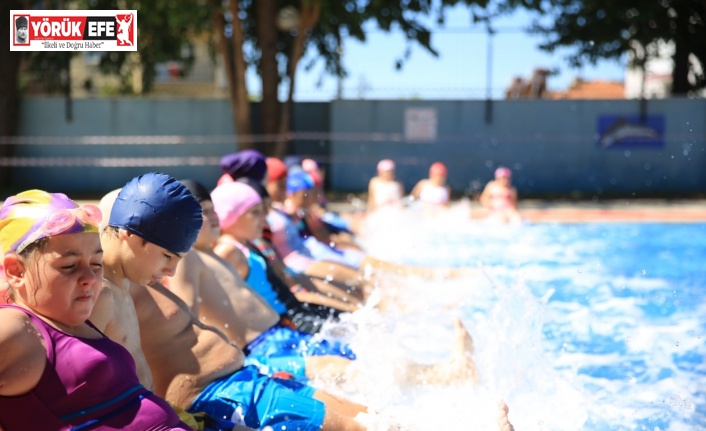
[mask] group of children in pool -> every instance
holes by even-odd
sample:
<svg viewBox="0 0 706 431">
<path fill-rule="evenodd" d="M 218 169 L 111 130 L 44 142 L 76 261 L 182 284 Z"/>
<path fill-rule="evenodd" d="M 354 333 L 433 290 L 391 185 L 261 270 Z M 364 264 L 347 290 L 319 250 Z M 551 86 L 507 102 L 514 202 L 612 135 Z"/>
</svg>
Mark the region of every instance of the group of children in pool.
<svg viewBox="0 0 706 431">
<path fill-rule="evenodd" d="M 7 198 L 0 211 L 3 287 L 0 320 L 0 430 L 246 430 L 250 429 L 361 430 L 366 428 L 356 417 L 368 413 L 366 407 L 332 395 L 310 385 L 310 379 L 325 372 L 341 378 L 356 357 L 351 348 L 338 340 L 313 337 L 327 320 L 356 309 L 365 302 L 373 281 L 360 270 L 365 266 L 385 270 L 414 270 L 375 260 L 356 247 L 344 225 L 329 218 L 315 191 L 321 176 L 310 162 L 287 167 L 283 161 L 245 150 L 222 158 L 223 176 L 212 191 L 195 181 L 152 172 L 133 178 L 121 188 L 105 195 L 98 206 L 78 205 L 64 194 L 32 189 Z M 434 365 L 401 364 L 406 382 L 444 383 L 478 378 L 472 360 L 472 339 L 457 320 L 452 358 Z M 498 424 L 500 430 L 511 430 L 506 406 L 501 402 Z"/>
<path fill-rule="evenodd" d="M 428 178 L 420 180 L 406 198 L 403 184 L 395 178 L 395 162 L 389 159 L 384 159 L 377 164 L 377 175 L 370 180 L 368 187 L 367 211 L 371 212 L 382 208 L 399 207 L 406 202 L 417 201 L 428 207 L 435 208 L 444 207 L 449 204 L 451 197 L 450 187 L 446 183 L 448 168 L 441 162 L 435 162 L 430 166 Z M 495 223 L 510 224 L 521 222 L 522 218 L 518 210 L 516 189 L 512 185 L 512 172 L 509 168 L 501 166 L 495 170 L 494 179 L 487 183 L 478 200 L 482 210 L 471 215 L 475 219 L 481 219 Z"/>
</svg>

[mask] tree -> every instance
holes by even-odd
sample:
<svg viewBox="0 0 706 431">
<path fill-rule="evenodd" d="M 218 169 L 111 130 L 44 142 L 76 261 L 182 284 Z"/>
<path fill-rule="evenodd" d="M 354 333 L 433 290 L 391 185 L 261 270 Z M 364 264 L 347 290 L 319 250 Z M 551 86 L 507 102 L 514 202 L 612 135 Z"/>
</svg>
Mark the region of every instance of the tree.
<svg viewBox="0 0 706 431">
<path fill-rule="evenodd" d="M 122 91 L 130 92 L 129 80 L 133 72 L 132 67 L 142 67 L 142 93 L 148 93 L 155 78 L 155 65 L 160 62 L 180 58 L 182 48 L 192 36 L 201 32 L 210 32 L 223 61 L 229 85 L 229 93 L 239 148 L 255 147 L 267 154 L 281 156 L 286 155 L 297 70 L 307 50 L 314 50 L 313 62 L 324 61 L 325 73 L 345 78 L 346 72 L 341 61 L 341 41 L 346 37 L 365 42 L 367 25 L 375 25 L 384 31 L 402 31 L 407 40 L 407 47 L 403 48 L 399 57 L 391 60 L 399 69 L 411 57 L 411 46 L 418 45 L 433 55 L 438 55 L 431 42 L 433 26 L 443 26 L 446 8 L 462 4 L 481 12 L 489 0 L 380 0 L 365 2 L 354 0 L 331 1 L 313 0 L 194 0 L 183 2 L 164 0 L 76 0 L 77 7 L 85 9 L 138 9 L 138 62 L 129 62 L 130 53 L 114 52 L 102 57 L 101 70 L 122 76 Z M 262 111 L 261 137 L 252 140 L 253 131 L 250 98 L 245 79 L 248 68 L 255 68 L 262 81 Z M 286 97 L 280 102 L 281 85 L 286 85 Z M 289 27 L 283 18 L 286 12 L 292 17 Z"/>
<path fill-rule="evenodd" d="M 159 63 L 174 60 L 180 60 L 187 71 L 194 60 L 189 49 L 192 37 L 210 28 L 210 10 L 206 0 L 194 0 L 174 2 L 169 0 L 152 0 L 148 1 L 132 0 L 76 0 L 79 9 L 112 10 L 138 10 L 138 61 L 130 61 L 131 52 L 118 51 L 108 53 L 101 58 L 100 68 L 103 73 L 118 75 L 121 79 L 119 93 L 133 93 L 132 76 L 138 67 L 141 78 L 141 93 L 149 93 L 154 83 L 156 72 L 155 66 Z"/>
<path fill-rule="evenodd" d="M 21 56 L 19 52 L 9 51 L 10 33 L 7 30 L 0 32 L 0 46 L 4 47 L 0 51 L 0 137 L 13 136 L 17 133 L 18 117 L 20 105 L 20 96 L 18 82 Z M 11 10 L 23 10 L 25 5 L 22 0 L 5 0 L 0 6 L 0 15 L 7 21 Z M 0 185 L 6 185 L 10 183 L 11 169 L 0 167 Z M 0 157 L 10 157 L 13 153 L 13 146 L 0 142 Z"/>
<path fill-rule="evenodd" d="M 353 0 L 332 1 L 312 0 L 233 0 L 223 3 L 219 0 L 211 0 L 220 53 L 224 61 L 230 88 L 231 103 L 237 134 L 243 136 L 250 135 L 252 130 L 250 122 L 251 116 L 245 79 L 247 67 L 255 67 L 262 81 L 262 96 L 261 105 L 263 138 L 256 141 L 241 138 L 239 148 L 254 147 L 265 153 L 281 157 L 286 154 L 296 76 L 300 61 L 309 48 L 316 51 L 315 61 L 324 61 L 326 73 L 341 77 L 347 76 L 340 55 L 341 41 L 348 36 L 363 42 L 366 40 L 366 24 L 375 24 L 384 31 L 403 31 L 409 44 L 395 63 L 400 69 L 411 54 L 411 46 L 416 44 L 437 57 L 438 53 L 431 44 L 432 24 L 443 26 L 445 10 L 449 7 L 461 4 L 480 10 L 488 4 L 487 0 L 445 0 L 441 1 L 399 0 L 380 0 L 368 2 Z M 283 15 L 295 15 L 290 28 L 282 25 Z M 280 87 L 287 84 L 287 96 L 283 102 L 279 101 Z"/>
<path fill-rule="evenodd" d="M 530 30 L 545 35 L 547 40 L 539 47 L 550 52 L 560 47 L 568 47 L 574 50 L 568 60 L 575 67 L 587 62 L 595 64 L 600 59 L 620 59 L 628 53 L 635 67 L 644 67 L 645 63 L 659 54 L 656 49 L 660 42 L 670 42 L 674 44 L 672 83 L 672 95 L 686 95 L 691 91 L 706 87 L 706 80 L 703 72 L 706 68 L 706 0 L 673 0 L 653 1 L 629 0 L 612 2 L 589 0 L 510 0 L 491 13 L 487 13 L 482 17 L 487 20 L 522 7 L 538 14 Z M 691 57 L 700 64 L 700 73 L 693 67 Z M 690 73 L 694 79 L 689 80 Z"/>
</svg>

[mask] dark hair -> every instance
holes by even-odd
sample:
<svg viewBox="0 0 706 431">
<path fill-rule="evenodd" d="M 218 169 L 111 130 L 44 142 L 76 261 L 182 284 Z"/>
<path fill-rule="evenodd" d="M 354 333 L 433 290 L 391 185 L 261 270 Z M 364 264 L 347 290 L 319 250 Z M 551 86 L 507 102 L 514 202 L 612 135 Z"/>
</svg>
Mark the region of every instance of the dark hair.
<svg viewBox="0 0 706 431">
<path fill-rule="evenodd" d="M 257 192 L 261 199 L 269 198 L 269 194 L 266 189 L 262 184 L 262 183 L 251 178 L 243 177 L 236 180 L 236 182 L 240 182 L 245 184 L 251 187 Z"/>
<path fill-rule="evenodd" d="M 199 182 L 195 180 L 189 179 L 181 179 L 179 180 L 191 193 L 196 199 L 200 202 L 207 200 L 211 200 L 210 192 L 204 185 Z"/>
</svg>

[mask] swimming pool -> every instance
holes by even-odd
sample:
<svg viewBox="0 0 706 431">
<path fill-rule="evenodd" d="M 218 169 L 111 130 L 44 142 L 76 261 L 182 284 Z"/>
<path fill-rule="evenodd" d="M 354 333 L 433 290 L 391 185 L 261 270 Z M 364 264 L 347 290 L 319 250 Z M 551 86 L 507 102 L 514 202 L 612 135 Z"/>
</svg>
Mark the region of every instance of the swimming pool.
<svg viewBox="0 0 706 431">
<path fill-rule="evenodd" d="M 480 275 L 471 279 L 426 281 L 408 277 L 390 277 L 383 290 L 394 297 L 399 308 L 383 314 L 369 309 L 352 316 L 360 333 L 351 340 L 368 375 L 348 394 L 384 413 L 403 418 L 404 430 L 493 429 L 495 400 L 505 398 L 511 409 L 511 418 L 517 430 L 706 430 L 706 298 L 706 224 L 615 223 L 541 224 L 517 226 L 493 226 L 467 220 L 465 210 L 453 209 L 443 216 L 427 217 L 409 212 L 369 221 L 361 241 L 373 256 L 401 263 L 429 266 L 471 266 L 480 268 Z M 391 364 L 405 356 L 420 362 L 441 360 L 448 354 L 450 317 L 460 315 L 474 338 L 481 381 L 479 386 L 405 388 L 387 377 Z"/>
</svg>

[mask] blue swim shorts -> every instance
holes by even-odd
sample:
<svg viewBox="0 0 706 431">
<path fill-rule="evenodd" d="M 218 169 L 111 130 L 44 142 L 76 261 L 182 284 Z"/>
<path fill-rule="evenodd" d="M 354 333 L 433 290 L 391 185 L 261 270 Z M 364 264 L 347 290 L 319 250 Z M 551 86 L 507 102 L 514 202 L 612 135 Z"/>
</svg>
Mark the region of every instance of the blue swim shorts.
<svg viewBox="0 0 706 431">
<path fill-rule="evenodd" d="M 246 364 L 258 366 L 263 373 L 270 374 L 279 371 L 287 371 L 299 380 L 305 380 L 305 357 L 310 356 L 320 356 L 329 355 L 338 356 L 354 360 L 355 354 L 346 343 L 323 339 L 305 332 L 293 329 L 277 323 L 248 344 L 243 350 L 246 355 Z"/>
<path fill-rule="evenodd" d="M 292 380 L 286 380 L 262 375 L 254 366 L 247 366 L 230 375 L 215 381 L 205 388 L 188 409 L 191 413 L 204 412 L 212 417 L 225 423 L 229 422 L 238 423 L 243 420 L 246 426 L 255 429 L 260 429 L 269 426 L 277 430 L 283 429 L 309 431 L 320 431 L 325 415 L 325 405 L 320 401 L 313 398 L 314 388 Z M 207 426 L 207 431 L 221 431 L 219 425 Z"/>
</svg>

